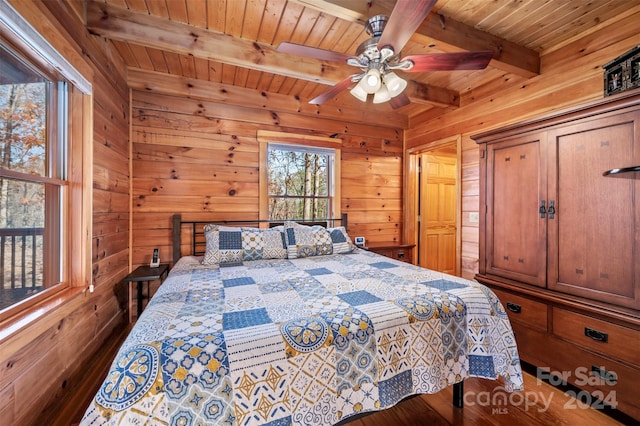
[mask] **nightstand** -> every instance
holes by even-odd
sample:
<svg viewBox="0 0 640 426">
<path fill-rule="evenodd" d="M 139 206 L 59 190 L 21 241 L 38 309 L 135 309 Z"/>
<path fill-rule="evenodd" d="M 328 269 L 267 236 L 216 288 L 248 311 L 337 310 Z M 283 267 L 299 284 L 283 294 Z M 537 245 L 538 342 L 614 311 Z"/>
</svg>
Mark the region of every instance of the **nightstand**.
<svg viewBox="0 0 640 426">
<path fill-rule="evenodd" d="M 123 279 L 128 283 L 129 289 L 129 323 L 133 322 L 133 315 L 132 302 L 133 300 L 132 283 L 137 283 L 137 314 L 136 319 L 139 317 L 143 309 L 143 283 L 147 283 L 147 296 L 150 297 L 149 286 L 149 282 L 158 280 L 161 282 L 166 278 L 169 268 L 169 264 L 162 264 L 157 267 L 153 268 L 147 265 L 139 266 Z"/>
<path fill-rule="evenodd" d="M 382 255 L 391 258 L 409 263 L 413 263 L 412 260 L 412 251 L 416 244 L 398 244 L 391 243 L 387 244 L 372 244 L 368 245 L 365 249 Z"/>
</svg>

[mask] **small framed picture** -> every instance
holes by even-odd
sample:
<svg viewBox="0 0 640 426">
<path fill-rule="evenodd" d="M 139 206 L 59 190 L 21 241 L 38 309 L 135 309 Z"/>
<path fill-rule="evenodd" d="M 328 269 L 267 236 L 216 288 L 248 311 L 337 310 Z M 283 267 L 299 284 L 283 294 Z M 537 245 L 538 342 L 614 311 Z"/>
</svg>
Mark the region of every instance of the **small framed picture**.
<svg viewBox="0 0 640 426">
<path fill-rule="evenodd" d="M 359 236 L 354 238 L 355 245 L 360 246 L 358 247 L 363 247 L 365 244 L 365 237 Z"/>
<path fill-rule="evenodd" d="M 630 80 L 635 83 L 637 84 L 640 80 L 640 57 L 631 60 L 631 76 Z"/>
<path fill-rule="evenodd" d="M 610 71 L 607 76 L 607 88 L 609 93 L 614 93 L 623 90 L 622 81 L 622 67 L 618 67 Z"/>
</svg>

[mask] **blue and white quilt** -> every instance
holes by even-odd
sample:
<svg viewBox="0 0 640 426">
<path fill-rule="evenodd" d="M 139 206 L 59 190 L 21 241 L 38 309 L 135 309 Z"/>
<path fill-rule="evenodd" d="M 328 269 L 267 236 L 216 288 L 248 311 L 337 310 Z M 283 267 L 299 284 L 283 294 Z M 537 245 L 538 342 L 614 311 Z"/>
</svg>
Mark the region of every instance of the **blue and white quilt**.
<svg viewBox="0 0 640 426">
<path fill-rule="evenodd" d="M 82 425 L 162 424 L 181 425 L 331 425 L 357 414 L 389 408 L 411 394 L 434 393 L 468 377 L 502 378 L 507 391 L 521 390 L 523 381 L 514 335 L 506 314 L 497 297 L 485 286 L 357 249 L 352 253 L 290 259 L 284 258 L 240 262 L 233 266 L 203 265 L 200 257 L 182 257 L 147 306 L 120 350 L 107 377 L 84 416 Z"/>
</svg>

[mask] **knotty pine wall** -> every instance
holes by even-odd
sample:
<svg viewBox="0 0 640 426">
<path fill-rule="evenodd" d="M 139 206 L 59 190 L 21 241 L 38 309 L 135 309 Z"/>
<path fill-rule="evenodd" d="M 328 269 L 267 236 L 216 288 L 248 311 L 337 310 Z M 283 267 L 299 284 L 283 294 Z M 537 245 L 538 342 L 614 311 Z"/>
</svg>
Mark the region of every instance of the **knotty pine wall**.
<svg viewBox="0 0 640 426">
<path fill-rule="evenodd" d="M 406 145 L 407 149 L 460 134 L 462 138 L 462 276 L 472 278 L 478 270 L 479 246 L 479 224 L 469 222 L 469 213 L 479 212 L 479 148 L 471 138 L 472 135 L 597 99 L 603 98 L 603 65 L 640 43 L 638 28 L 640 13 L 631 11 L 627 15 L 607 27 L 603 27 L 580 39 L 574 40 L 561 48 L 541 54 L 541 75 L 526 81 L 513 90 L 501 90 L 497 86 L 492 93 L 471 93 L 461 99 L 462 108 L 434 118 L 423 116 L 412 120 L 413 125 L 406 132 Z"/>
<path fill-rule="evenodd" d="M 132 200 L 133 230 L 132 257 L 134 265 L 148 263 L 154 246 L 160 249 L 161 261 L 172 259 L 171 236 L 171 216 L 178 211 L 187 219 L 257 219 L 259 203 L 259 156 L 258 129 L 328 137 L 332 135 L 342 139 L 341 158 L 341 210 L 349 214 L 348 232 L 353 236 L 364 235 L 368 241 L 385 242 L 402 241 L 402 167 L 403 133 L 401 129 L 371 126 L 249 106 L 230 105 L 205 99 L 195 99 L 163 94 L 162 87 L 143 91 L 133 90 L 132 143 Z"/>
<path fill-rule="evenodd" d="M 22 327 L 19 332 L 0 342 L 0 425 L 48 424 L 50 420 L 46 417 L 46 407 L 64 397 L 67 391 L 79 383 L 87 361 L 98 351 L 115 329 L 123 326 L 125 322 L 124 308 L 126 301 L 122 280 L 129 270 L 129 93 L 126 81 L 126 68 L 122 60 L 109 43 L 88 34 L 82 22 L 83 4 L 79 1 L 74 2 L 25 0 L 9 0 L 10 4 L 86 77 L 92 83 L 93 91 L 92 105 L 93 113 L 92 133 L 94 142 L 85 141 L 93 155 L 92 246 L 92 280 L 95 287 L 95 293 L 77 292 L 48 313 Z"/>
</svg>

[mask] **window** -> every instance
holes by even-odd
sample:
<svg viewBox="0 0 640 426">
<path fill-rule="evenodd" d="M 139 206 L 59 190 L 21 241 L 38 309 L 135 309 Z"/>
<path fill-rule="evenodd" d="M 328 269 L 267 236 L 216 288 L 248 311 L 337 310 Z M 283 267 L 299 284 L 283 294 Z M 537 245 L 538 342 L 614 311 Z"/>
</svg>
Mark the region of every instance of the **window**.
<svg viewBox="0 0 640 426">
<path fill-rule="evenodd" d="M 275 132 L 261 131 L 257 135 L 260 143 L 261 167 L 260 184 L 260 219 L 322 219 L 340 216 L 340 169 L 339 165 L 341 140 L 337 139 Z"/>
<path fill-rule="evenodd" d="M 329 217 L 333 192 L 334 149 L 269 143 L 267 160 L 268 180 L 269 219 L 312 219 Z"/>
<path fill-rule="evenodd" d="M 8 4 L 0 1 L 0 319 L 7 318 L 54 294 L 59 295 L 63 290 L 88 285 L 91 274 L 90 262 L 91 214 L 91 96 L 91 84 Z"/>
<path fill-rule="evenodd" d="M 38 70 L 6 46 L 0 46 L 0 67 L 3 71 L 0 76 L 0 270 L 0 283 L 1 287 L 0 310 L 61 282 L 61 245 L 63 228 L 59 226 L 63 214 L 61 203 L 66 185 L 65 141 L 66 97 L 66 84 Z"/>
</svg>

